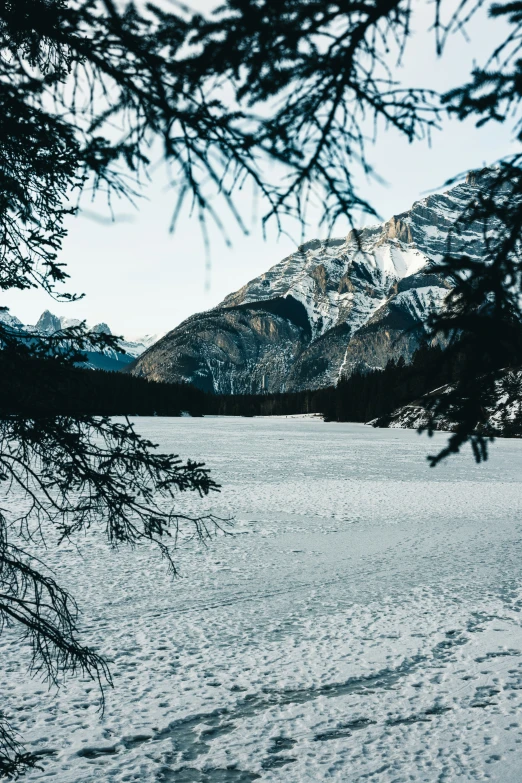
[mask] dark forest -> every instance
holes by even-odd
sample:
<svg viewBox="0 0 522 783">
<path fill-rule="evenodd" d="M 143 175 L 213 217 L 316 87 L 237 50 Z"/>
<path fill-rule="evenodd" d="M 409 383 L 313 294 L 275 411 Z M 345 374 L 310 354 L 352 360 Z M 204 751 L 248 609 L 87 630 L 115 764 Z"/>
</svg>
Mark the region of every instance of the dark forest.
<svg viewBox="0 0 522 783">
<path fill-rule="evenodd" d="M 248 395 L 220 395 L 206 393 L 192 385 L 155 382 L 125 373 L 58 365 L 53 359 L 36 359 L 29 363 L 11 362 L 7 353 L 1 357 L 0 373 L 11 382 L 0 387 L 0 410 L 6 414 L 25 414 L 33 416 L 64 414 L 170 416 L 190 415 L 257 416 L 320 414 L 327 421 L 369 422 L 377 419 L 379 425 L 386 425 L 386 417 L 402 406 L 408 404 L 445 385 L 457 383 L 471 361 L 477 366 L 478 357 L 471 356 L 471 348 L 462 343 L 448 350 L 426 346 L 416 353 L 411 364 L 405 364 L 404 360 L 390 361 L 384 369 L 358 370 L 335 386 L 291 393 Z M 521 363 L 517 354 L 499 351 L 495 357 L 480 356 L 480 365 L 487 374 L 501 367 L 518 367 Z"/>
</svg>

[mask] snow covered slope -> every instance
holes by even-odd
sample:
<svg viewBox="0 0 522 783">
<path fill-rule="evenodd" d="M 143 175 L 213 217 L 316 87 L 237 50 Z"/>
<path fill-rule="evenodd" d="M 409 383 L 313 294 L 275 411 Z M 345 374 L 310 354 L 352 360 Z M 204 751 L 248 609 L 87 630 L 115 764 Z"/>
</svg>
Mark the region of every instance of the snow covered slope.
<svg viewBox="0 0 522 783">
<path fill-rule="evenodd" d="M 509 437 L 522 437 L 522 368 L 510 368 L 500 372 L 494 383 L 494 390 L 489 401 L 484 405 L 483 410 L 484 417 L 479 429 L 483 432 L 496 436 Z M 395 410 L 390 416 L 386 416 L 367 422 L 373 426 L 406 429 L 417 429 L 422 426 L 426 426 L 428 422 L 427 406 L 431 397 L 435 392 L 439 395 L 451 392 L 455 388 L 449 385 L 440 388 Z M 455 431 L 457 423 L 450 418 L 439 418 L 434 421 L 435 429 L 445 431 Z"/>
<path fill-rule="evenodd" d="M 430 312 L 441 307 L 452 283 L 428 265 L 443 258 L 449 231 L 478 188 L 487 184 L 487 173 L 469 175 L 466 181 L 441 194 L 433 194 L 415 203 L 409 211 L 339 239 L 312 240 L 236 292 L 231 294 L 215 309 L 189 318 L 141 356 L 131 372 L 158 380 L 188 381 L 208 390 L 224 393 L 235 392 L 286 391 L 320 387 L 336 382 L 342 373 L 349 374 L 356 367 L 383 367 L 389 359 L 403 356 L 408 361 L 425 335 L 423 324 Z M 480 258 L 483 252 L 482 235 L 479 228 L 464 233 L 460 239 L 468 255 Z"/>
<path fill-rule="evenodd" d="M 103 352 L 88 352 L 87 367 L 98 368 L 110 370 L 118 370 L 126 366 L 138 357 L 158 339 L 161 335 L 149 335 L 133 340 L 123 339 L 120 344 L 126 353 L 119 352 L 108 348 Z M 50 335 L 67 328 L 79 325 L 81 320 L 56 316 L 48 310 L 44 311 L 35 325 L 25 325 L 15 316 L 10 313 L 8 308 L 0 308 L 0 321 L 21 334 L 29 332 Z M 89 328 L 91 332 L 112 334 L 107 323 L 100 323 Z"/>
</svg>

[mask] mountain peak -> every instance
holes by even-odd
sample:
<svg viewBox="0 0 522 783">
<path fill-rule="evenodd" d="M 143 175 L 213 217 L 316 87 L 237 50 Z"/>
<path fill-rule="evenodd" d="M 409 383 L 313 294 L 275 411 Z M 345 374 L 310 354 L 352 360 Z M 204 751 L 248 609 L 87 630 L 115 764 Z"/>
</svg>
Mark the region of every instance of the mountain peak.
<svg viewBox="0 0 522 783">
<path fill-rule="evenodd" d="M 17 329 L 23 326 L 21 321 L 15 316 L 11 315 L 8 307 L 0 307 L 0 321 L 10 327 Z"/>
<path fill-rule="evenodd" d="M 107 347 L 99 351 L 87 351 L 87 357 L 86 366 L 93 368 L 100 368 L 108 370 L 120 370 L 144 352 L 159 337 L 149 335 L 132 341 L 121 340 L 121 346 L 126 353 Z M 68 328 L 80 325 L 83 322 L 78 319 L 57 316 L 48 310 L 43 311 L 35 326 L 25 325 L 17 318 L 11 315 L 7 307 L 0 307 L 0 322 L 8 325 L 20 333 L 21 338 L 26 334 L 38 333 L 49 336 Z M 92 327 L 91 332 L 98 334 L 113 334 L 107 323 L 101 322 Z"/>
<path fill-rule="evenodd" d="M 500 170 L 499 167 L 491 166 L 469 171 L 464 182 L 468 185 L 474 187 L 482 187 L 487 186 L 487 183 L 497 175 Z"/>
<path fill-rule="evenodd" d="M 297 250 L 227 297 L 213 310 L 194 315 L 163 338 L 139 358 L 132 372 L 155 380 L 192 383 L 207 391 L 227 394 L 296 391 L 328 386 L 357 369 L 384 368 L 390 359 L 410 361 L 415 352 L 428 339 L 425 324 L 427 315 L 442 308 L 452 282 L 437 265 L 445 257 L 450 231 L 491 172 L 487 171 L 472 172 L 468 179 L 441 193 L 434 193 L 414 202 L 409 210 L 395 214 L 387 221 L 352 231 L 345 237 L 307 240 Z M 463 237 L 453 237 L 453 251 L 462 246 L 467 256 L 480 260 L 484 254 L 483 228 L 470 226 Z"/>
<path fill-rule="evenodd" d="M 41 315 L 36 324 L 36 328 L 37 330 L 46 334 L 52 334 L 60 330 L 62 327 L 60 319 L 48 310 L 45 310 Z"/>
<path fill-rule="evenodd" d="M 105 322 L 101 322 L 92 327 L 90 331 L 94 333 L 101 334 L 106 334 L 110 335 L 112 334 L 111 330 L 107 324 Z"/>
</svg>

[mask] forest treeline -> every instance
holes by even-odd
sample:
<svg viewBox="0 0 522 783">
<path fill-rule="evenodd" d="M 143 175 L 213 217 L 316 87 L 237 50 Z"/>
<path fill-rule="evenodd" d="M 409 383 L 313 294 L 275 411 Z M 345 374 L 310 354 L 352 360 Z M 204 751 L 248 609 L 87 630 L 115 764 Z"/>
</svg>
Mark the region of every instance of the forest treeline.
<svg viewBox="0 0 522 783">
<path fill-rule="evenodd" d="M 518 353 L 499 351 L 496 357 L 473 356 L 470 348 L 463 341 L 450 349 L 426 346 L 418 350 L 409 365 L 402 360 L 390 361 L 384 369 L 358 370 L 334 386 L 319 389 L 285 393 L 249 395 L 222 395 L 206 393 L 191 385 L 156 382 L 125 373 L 65 366 L 53 359 L 40 359 L 21 363 L 7 353 L 0 355 L 0 373 L 5 382 L 0 385 L 0 413 L 31 415 L 75 414 L 180 416 L 184 411 L 193 416 L 210 415 L 237 416 L 265 416 L 315 413 L 323 415 L 327 421 L 365 422 L 386 416 L 401 407 L 444 385 L 457 383 L 471 362 L 477 369 L 477 375 L 499 367 L 521 366 L 522 360 Z"/>
<path fill-rule="evenodd" d="M 179 416 L 184 410 L 194 416 L 201 416 L 205 411 L 206 395 L 199 390 L 186 384 L 159 383 L 119 372 L 89 369 L 66 365 L 54 359 L 34 359 L 22 362 L 17 357 L 5 352 L 0 354 L 0 377 L 4 380 L 0 385 L 0 414 L 18 414 L 30 416 L 79 415 L 146 415 Z"/>
<path fill-rule="evenodd" d="M 364 422 L 390 413 L 396 408 L 444 384 L 458 379 L 461 356 L 457 353 L 427 347 L 417 351 L 411 364 L 390 361 L 384 370 L 358 371 L 334 387 L 288 393 L 249 395 L 222 395 L 208 394 L 188 384 L 160 383 L 124 373 L 65 366 L 53 359 L 36 359 L 30 362 L 21 362 L 5 353 L 0 356 L 0 373 L 4 381 L 0 386 L 0 413 L 31 415 L 77 414 L 178 416 L 185 411 L 192 415 L 261 416 L 313 413 L 323 414 L 326 420 Z"/>
</svg>

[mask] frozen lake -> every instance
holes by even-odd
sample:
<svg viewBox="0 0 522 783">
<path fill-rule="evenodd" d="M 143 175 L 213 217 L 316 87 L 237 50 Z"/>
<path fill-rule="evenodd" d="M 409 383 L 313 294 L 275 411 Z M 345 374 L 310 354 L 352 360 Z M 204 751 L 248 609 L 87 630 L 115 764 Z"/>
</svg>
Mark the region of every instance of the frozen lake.
<svg viewBox="0 0 522 783">
<path fill-rule="evenodd" d="M 64 783 L 114 782 L 245 783 L 255 780 L 284 783 L 441 782 L 481 780 L 520 783 L 522 763 L 522 440 L 497 441 L 487 465 L 476 466 L 468 452 L 430 470 L 424 458 L 445 440 L 442 434 L 431 440 L 406 430 L 376 430 L 360 425 L 324 423 L 318 419 L 136 419 L 138 431 L 183 457 L 204 458 L 223 490 L 208 500 L 188 499 L 193 512 L 213 511 L 222 517 L 235 516 L 234 536 L 220 536 L 205 547 L 188 541 L 177 555 L 181 578 L 172 583 L 159 557 L 144 548 L 115 555 L 100 540 L 89 536 L 77 551 L 67 546 L 46 556 L 83 607 L 84 636 L 109 657 L 115 682 L 103 719 L 97 711 L 98 693 L 91 682 L 72 680 L 57 696 L 26 676 L 25 659 L 5 635 L 0 644 L 2 708 L 12 715 L 32 750 L 42 752 L 43 771 L 31 773 L 25 780 Z"/>
</svg>

